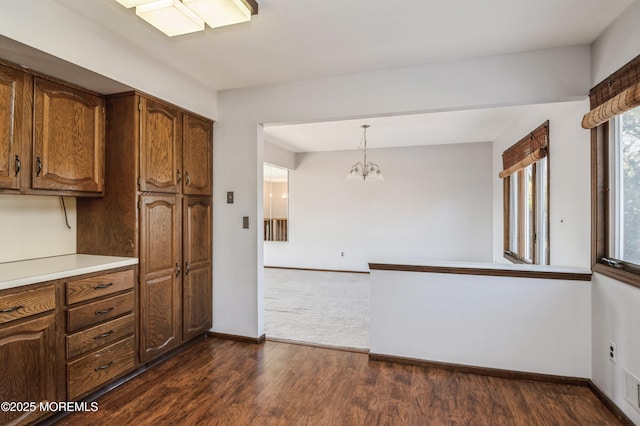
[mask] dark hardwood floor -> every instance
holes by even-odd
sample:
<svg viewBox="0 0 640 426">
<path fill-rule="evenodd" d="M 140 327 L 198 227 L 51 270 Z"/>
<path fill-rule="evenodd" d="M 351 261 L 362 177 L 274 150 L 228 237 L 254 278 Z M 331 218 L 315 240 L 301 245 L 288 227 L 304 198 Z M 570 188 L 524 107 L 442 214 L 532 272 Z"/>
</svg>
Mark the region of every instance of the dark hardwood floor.
<svg viewBox="0 0 640 426">
<path fill-rule="evenodd" d="M 514 380 L 445 371 L 440 369 L 394 364 L 369 360 L 365 354 L 267 341 L 264 345 L 257 345 L 207 337 L 172 358 L 150 369 L 99 399 L 99 412 L 75 413 L 57 423 L 69 425 L 394 425 L 609 425 L 620 424 L 587 387 Z"/>
</svg>

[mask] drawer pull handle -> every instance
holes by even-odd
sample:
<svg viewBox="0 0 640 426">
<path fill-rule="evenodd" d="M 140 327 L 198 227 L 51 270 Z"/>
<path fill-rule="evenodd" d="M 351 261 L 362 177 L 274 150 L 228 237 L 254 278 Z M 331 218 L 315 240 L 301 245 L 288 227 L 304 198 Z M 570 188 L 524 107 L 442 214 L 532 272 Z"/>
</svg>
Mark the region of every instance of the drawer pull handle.
<svg viewBox="0 0 640 426">
<path fill-rule="evenodd" d="M 109 362 L 109 363 L 95 368 L 94 370 L 97 371 L 103 370 L 108 368 L 115 362 L 113 361 Z"/>
<path fill-rule="evenodd" d="M 18 175 L 21 169 L 21 163 L 18 155 L 16 155 L 15 158 L 15 177 L 18 177 Z"/>
<path fill-rule="evenodd" d="M 24 308 L 24 306 L 23 305 L 19 305 L 14 307 L 0 310 L 0 313 L 8 313 L 16 311 L 16 310 Z"/>
<path fill-rule="evenodd" d="M 111 330 L 107 332 L 96 336 L 95 335 L 94 340 L 105 338 L 111 335 L 111 334 L 115 331 Z"/>
<path fill-rule="evenodd" d="M 36 177 L 40 177 L 40 175 L 42 171 L 42 162 L 39 156 L 36 159 Z"/>
<path fill-rule="evenodd" d="M 108 283 L 106 284 L 102 284 L 94 286 L 93 288 L 97 290 L 101 289 L 105 289 L 113 285 L 113 283 Z"/>
<path fill-rule="evenodd" d="M 98 311 L 95 312 L 95 315 L 101 315 L 106 314 L 114 310 L 114 307 L 112 307 L 107 309 Z"/>
</svg>

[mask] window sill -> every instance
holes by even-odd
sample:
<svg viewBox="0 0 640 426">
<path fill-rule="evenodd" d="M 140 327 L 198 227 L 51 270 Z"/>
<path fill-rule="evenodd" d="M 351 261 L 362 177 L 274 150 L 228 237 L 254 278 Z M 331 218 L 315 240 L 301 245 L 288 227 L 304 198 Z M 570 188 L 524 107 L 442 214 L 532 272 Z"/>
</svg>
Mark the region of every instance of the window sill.
<svg viewBox="0 0 640 426">
<path fill-rule="evenodd" d="M 640 288 L 640 274 L 637 274 L 617 268 L 601 263 L 596 263 L 593 268 L 593 272 L 596 272 L 606 276 L 617 280 L 628 285 L 638 288 Z"/>
<path fill-rule="evenodd" d="M 511 254 L 507 253 L 504 253 L 504 258 L 512 263 L 517 264 L 521 264 L 532 265 L 533 263 L 526 261 L 516 257 Z"/>
</svg>

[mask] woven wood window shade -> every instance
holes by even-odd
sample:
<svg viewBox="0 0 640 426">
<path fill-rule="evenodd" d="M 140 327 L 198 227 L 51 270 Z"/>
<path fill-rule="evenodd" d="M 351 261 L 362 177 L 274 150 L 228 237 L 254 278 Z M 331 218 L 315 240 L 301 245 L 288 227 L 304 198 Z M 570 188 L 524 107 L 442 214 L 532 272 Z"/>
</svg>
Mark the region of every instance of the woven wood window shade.
<svg viewBox="0 0 640 426">
<path fill-rule="evenodd" d="M 623 67 L 591 89 L 589 96 L 590 97 L 591 111 L 583 116 L 582 127 L 586 129 L 592 129 L 604 123 L 617 115 L 634 108 L 640 105 L 640 55 Z"/>
<path fill-rule="evenodd" d="M 503 169 L 499 174 L 499 178 L 505 178 L 518 171 L 538 161 L 547 156 L 548 151 L 549 131 L 549 121 L 546 121 L 526 136 L 506 150 L 502 153 L 503 165 Z"/>
</svg>

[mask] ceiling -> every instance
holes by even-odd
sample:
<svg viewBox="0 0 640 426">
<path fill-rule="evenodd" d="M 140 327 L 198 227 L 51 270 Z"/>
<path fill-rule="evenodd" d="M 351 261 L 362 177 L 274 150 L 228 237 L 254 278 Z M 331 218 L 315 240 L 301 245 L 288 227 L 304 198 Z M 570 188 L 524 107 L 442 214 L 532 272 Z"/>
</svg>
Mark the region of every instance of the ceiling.
<svg viewBox="0 0 640 426">
<path fill-rule="evenodd" d="M 188 78 L 202 87 L 213 91 L 267 85 L 296 80 L 406 66 L 424 63 L 592 43 L 612 21 L 636 0 L 266 0 L 259 0 L 259 13 L 248 23 L 169 38 L 136 16 L 133 9 L 126 9 L 114 0 L 38 0 L 60 8 L 77 19 L 78 27 L 91 28 L 123 49 Z M 434 144 L 492 141 L 504 130 L 504 126 L 524 111 L 518 108 L 495 108 L 482 110 L 449 112 L 265 127 L 265 140 L 295 152 L 357 149 L 363 132 L 360 126 L 366 122 L 372 126 L 368 132 L 368 146 L 372 148 Z M 0 36 L 0 53 L 3 57 L 64 79 L 65 75 L 76 75 L 75 83 L 103 93 L 113 93 L 129 89 L 115 81 L 89 73 L 73 72 L 77 66 Z"/>
<path fill-rule="evenodd" d="M 177 71 L 210 89 L 219 90 L 265 85 L 295 80 L 405 66 L 438 61 L 519 52 L 554 47 L 591 43 L 633 0 L 334 0 L 258 0 L 260 13 L 247 23 L 169 38 L 136 16 L 133 9 L 126 9 L 113 0 L 46 0 L 59 4 L 121 44 L 123 49 L 132 50 Z"/>
</svg>

